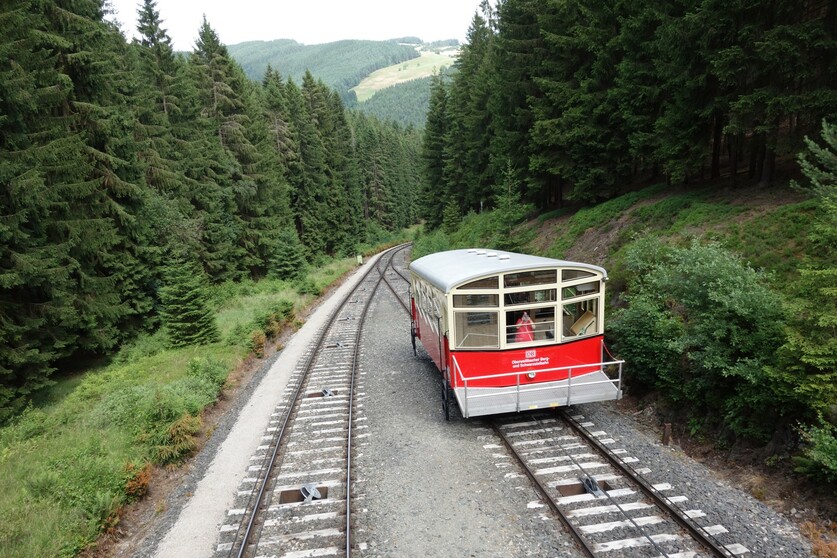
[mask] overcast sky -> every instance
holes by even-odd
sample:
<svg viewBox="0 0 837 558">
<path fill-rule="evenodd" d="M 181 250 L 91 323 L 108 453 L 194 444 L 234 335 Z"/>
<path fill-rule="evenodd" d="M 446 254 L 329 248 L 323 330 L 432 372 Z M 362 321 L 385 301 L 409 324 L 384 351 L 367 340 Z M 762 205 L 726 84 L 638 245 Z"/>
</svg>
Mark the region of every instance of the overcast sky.
<svg viewBox="0 0 837 558">
<path fill-rule="evenodd" d="M 292 39 L 305 44 L 317 44 L 346 39 L 383 40 L 406 36 L 416 36 L 427 42 L 453 38 L 464 41 L 469 26 L 481 0 L 200 0 L 157 0 L 157 9 L 176 50 L 187 51 L 192 50 L 204 13 L 210 25 L 219 35 L 222 42 L 229 45 L 251 40 Z M 110 0 L 116 13 L 108 18 L 119 22 L 128 40 L 136 34 L 136 13 L 141 0 Z"/>
</svg>

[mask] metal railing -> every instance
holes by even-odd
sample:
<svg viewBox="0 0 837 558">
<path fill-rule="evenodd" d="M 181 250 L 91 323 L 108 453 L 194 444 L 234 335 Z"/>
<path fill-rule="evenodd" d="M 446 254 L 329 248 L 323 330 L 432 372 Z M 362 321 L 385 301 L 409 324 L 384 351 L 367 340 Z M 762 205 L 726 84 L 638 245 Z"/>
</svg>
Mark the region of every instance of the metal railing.
<svg viewBox="0 0 837 558">
<path fill-rule="evenodd" d="M 565 380 L 558 380 L 537 383 L 521 384 L 521 376 L 526 376 L 533 372 L 540 374 L 554 372 L 567 371 L 566 385 L 562 385 L 559 389 L 567 389 L 566 405 L 571 405 L 573 388 L 577 390 L 583 387 L 606 384 L 611 384 L 617 394 L 620 392 L 624 360 L 616 360 L 581 364 L 543 369 L 501 373 L 477 376 L 465 377 L 460 367 L 455 355 L 451 355 L 453 370 L 458 382 L 464 388 L 463 392 L 464 406 L 461 410 L 466 419 L 469 415 L 469 401 L 484 398 L 501 397 L 509 395 L 507 388 L 514 387 L 515 401 L 515 411 L 519 412 L 521 408 L 521 393 L 527 394 L 556 389 L 556 382 L 561 382 Z M 491 389 L 502 389 L 502 392 L 480 393 L 469 393 L 469 382 L 484 380 L 492 380 L 510 377 L 515 377 L 515 386 L 492 386 Z M 583 381 L 583 377 L 595 371 L 601 371 L 609 379 L 603 380 Z M 605 367 L 617 367 L 616 378 L 612 378 L 605 370 Z M 584 369 L 581 374 L 576 374 L 574 383 L 573 370 Z M 478 389 L 471 386 L 471 390 Z"/>
</svg>

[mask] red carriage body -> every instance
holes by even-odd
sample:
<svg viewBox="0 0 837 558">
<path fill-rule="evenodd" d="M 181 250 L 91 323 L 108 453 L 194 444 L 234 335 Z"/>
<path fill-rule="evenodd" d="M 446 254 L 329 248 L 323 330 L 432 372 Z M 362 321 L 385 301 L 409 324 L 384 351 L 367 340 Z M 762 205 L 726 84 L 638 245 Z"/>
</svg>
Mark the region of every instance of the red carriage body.
<svg viewBox="0 0 837 558">
<path fill-rule="evenodd" d="M 511 412 L 620 398 L 622 361 L 606 360 L 603 334 L 605 270 L 598 266 L 515 253 L 474 249 L 442 252 L 419 258 L 411 264 L 412 331 L 443 375 L 447 394 L 452 393 L 465 417 Z"/>
</svg>

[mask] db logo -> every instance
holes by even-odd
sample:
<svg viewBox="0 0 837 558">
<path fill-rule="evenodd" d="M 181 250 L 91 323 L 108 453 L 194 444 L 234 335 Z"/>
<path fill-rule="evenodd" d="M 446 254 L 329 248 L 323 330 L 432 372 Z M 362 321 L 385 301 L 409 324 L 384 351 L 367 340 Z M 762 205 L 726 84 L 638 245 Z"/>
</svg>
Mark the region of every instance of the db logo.
<svg viewBox="0 0 837 558">
<path fill-rule="evenodd" d="M 525 357 L 528 358 L 534 358 L 536 355 L 536 350 L 532 350 L 534 349 L 530 350 L 527 350 L 525 353 Z"/>
</svg>

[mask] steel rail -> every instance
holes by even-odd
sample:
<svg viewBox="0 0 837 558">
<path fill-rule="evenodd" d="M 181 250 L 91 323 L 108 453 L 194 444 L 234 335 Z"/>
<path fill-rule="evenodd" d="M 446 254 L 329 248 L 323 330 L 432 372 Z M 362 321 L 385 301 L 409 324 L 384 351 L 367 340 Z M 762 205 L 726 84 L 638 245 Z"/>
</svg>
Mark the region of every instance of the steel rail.
<svg viewBox="0 0 837 558">
<path fill-rule="evenodd" d="M 355 338 L 355 345 L 353 353 L 350 387 L 350 394 L 346 453 L 347 457 L 346 496 L 345 507 L 346 511 L 345 538 L 346 558 L 351 558 L 351 469 L 352 447 L 352 429 L 356 372 L 358 367 L 360 347 L 360 343 L 367 314 L 371 304 L 367 303 L 361 314 Z M 406 245 L 392 251 L 388 263 L 383 272 L 380 272 L 379 264 L 382 256 L 376 266 L 380 275 L 370 296 L 369 302 L 373 299 L 382 280 L 386 282 L 385 275 L 387 268 L 391 267 L 395 254 L 406 247 Z"/>
<path fill-rule="evenodd" d="M 410 315 L 410 309 L 408 304 L 403 299 L 401 294 L 397 292 L 384 273 L 383 279 L 384 281 L 407 314 Z M 396 267 L 392 265 L 392 261 L 394 258 L 396 253 L 407 248 L 411 244 L 405 244 L 396 250 L 393 254 L 393 256 L 390 260 L 388 267 L 395 271 L 409 286 L 409 278 L 404 276 Z"/>
<path fill-rule="evenodd" d="M 312 351 L 304 365 L 302 375 L 290 399 L 290 403 L 283 414 L 282 423 L 273 435 L 274 446 L 268 461 L 262 468 L 260 472 L 260 481 L 253 505 L 248 507 L 251 513 L 243 533 L 237 534 L 229 555 L 238 558 L 243 558 L 254 532 L 255 521 L 258 515 L 258 511 L 263 504 L 266 491 L 271 479 L 271 475 L 276 466 L 280 448 L 286 440 L 288 433 L 288 426 L 294 408 L 299 403 L 299 398 L 316 358 L 322 351 L 325 338 L 336 321 L 341 309 L 345 307 L 373 271 L 378 269 L 377 265 L 368 269 L 353 288 L 342 300 L 339 308 L 331 315 L 315 341 L 316 350 Z M 381 255 L 382 258 L 394 250 L 390 250 Z M 241 541 L 237 551 L 235 542 Z M 351 553 L 347 547 L 347 556 Z"/>
<path fill-rule="evenodd" d="M 688 518 L 682 515 L 672 506 L 649 484 L 611 452 L 563 409 L 559 409 L 558 414 L 576 433 L 588 442 L 615 468 L 635 483 L 646 496 L 654 502 L 661 510 L 665 512 L 713 555 L 719 558 L 728 558 L 736 556 L 709 538 L 705 532 Z"/>
<path fill-rule="evenodd" d="M 499 426 L 496 421 L 492 421 L 491 424 L 495 432 L 501 439 L 506 447 L 522 467 L 524 471 L 541 497 L 548 505 L 568 530 L 584 554 L 590 558 L 596 558 L 593 550 L 585 539 L 549 494 L 546 488 L 525 461 Z"/>
</svg>

